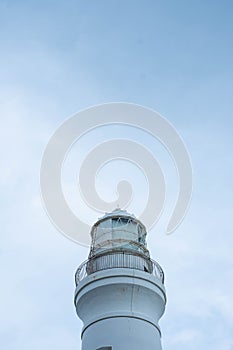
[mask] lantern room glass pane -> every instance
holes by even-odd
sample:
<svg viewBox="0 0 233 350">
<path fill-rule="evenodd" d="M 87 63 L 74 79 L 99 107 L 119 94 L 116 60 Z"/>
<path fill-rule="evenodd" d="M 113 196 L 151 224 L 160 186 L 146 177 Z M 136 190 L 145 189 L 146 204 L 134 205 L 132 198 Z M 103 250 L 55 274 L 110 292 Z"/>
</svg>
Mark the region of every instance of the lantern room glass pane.
<svg viewBox="0 0 233 350">
<path fill-rule="evenodd" d="M 95 252 L 101 252 L 107 249 L 128 249 L 132 250 L 141 251 L 146 244 L 145 242 L 146 232 L 143 226 L 139 223 L 131 218 L 119 217 L 113 217 L 102 221 L 95 227 L 95 232 L 93 236 L 93 242 L 92 246 Z"/>
</svg>

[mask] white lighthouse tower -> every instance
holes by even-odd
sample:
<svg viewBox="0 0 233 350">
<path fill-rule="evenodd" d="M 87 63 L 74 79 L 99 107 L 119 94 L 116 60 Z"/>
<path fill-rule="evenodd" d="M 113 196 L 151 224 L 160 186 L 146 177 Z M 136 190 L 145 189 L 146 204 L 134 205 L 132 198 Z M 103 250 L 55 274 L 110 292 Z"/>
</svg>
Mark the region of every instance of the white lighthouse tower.
<svg viewBox="0 0 233 350">
<path fill-rule="evenodd" d="M 76 280 L 75 303 L 77 314 L 84 323 L 81 336 L 82 340 L 82 350 L 161 350 L 161 333 L 158 322 L 165 310 L 166 298 L 164 283 L 164 275 L 160 266 L 150 258 L 149 252 L 146 246 L 146 227 L 132 215 L 123 210 L 117 209 L 107 214 L 97 221 L 92 228 L 91 233 L 92 242 L 88 259 L 78 269 L 76 273 Z"/>
</svg>

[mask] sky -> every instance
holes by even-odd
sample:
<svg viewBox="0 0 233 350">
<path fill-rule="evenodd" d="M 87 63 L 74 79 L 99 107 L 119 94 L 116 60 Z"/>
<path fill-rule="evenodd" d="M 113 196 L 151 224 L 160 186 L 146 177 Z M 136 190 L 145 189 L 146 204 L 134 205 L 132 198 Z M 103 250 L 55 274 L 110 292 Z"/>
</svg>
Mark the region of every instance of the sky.
<svg viewBox="0 0 233 350">
<path fill-rule="evenodd" d="M 94 1 L 14 1 L 0 0 L 0 70 L 1 164 L 0 181 L 1 225 L 0 268 L 2 280 L 0 291 L 1 308 L 0 319 L 0 347 L 6 350 L 81 349 L 80 335 L 82 324 L 76 315 L 73 303 L 74 287 L 74 274 L 78 266 L 87 258 L 88 248 L 77 245 L 60 234 L 49 220 L 41 203 L 39 179 L 41 159 L 50 136 L 65 119 L 80 110 L 101 103 L 119 101 L 141 104 L 157 111 L 171 122 L 182 137 L 190 154 L 193 168 L 193 195 L 189 210 L 183 222 L 172 235 L 165 235 L 164 231 L 177 189 L 177 178 L 173 163 L 163 148 L 138 131 L 120 128 L 115 135 L 110 127 L 97 132 L 76 144 L 64 167 L 64 189 L 78 216 L 86 203 L 75 202 L 78 197 L 77 175 L 82 157 L 98 141 L 110 139 L 117 134 L 135 138 L 147 146 L 161 162 L 165 170 L 168 190 L 165 211 L 157 225 L 148 235 L 148 246 L 152 256 L 164 269 L 168 302 L 161 323 L 163 349 L 171 350 L 233 350 L 233 285 L 232 186 L 233 164 L 232 157 L 233 105 L 232 101 L 233 87 L 233 5 L 231 1 L 181 1 L 104 0 Z M 103 170 L 102 175 L 96 180 L 101 194 L 113 198 L 115 194 L 115 183 L 121 175 L 132 177 L 133 167 L 121 161 Z M 130 180 L 134 186 L 135 197 L 128 210 L 137 213 L 142 209 L 146 185 L 142 175 L 138 172 Z M 89 209 L 85 212 L 92 224 L 100 216 Z"/>
</svg>

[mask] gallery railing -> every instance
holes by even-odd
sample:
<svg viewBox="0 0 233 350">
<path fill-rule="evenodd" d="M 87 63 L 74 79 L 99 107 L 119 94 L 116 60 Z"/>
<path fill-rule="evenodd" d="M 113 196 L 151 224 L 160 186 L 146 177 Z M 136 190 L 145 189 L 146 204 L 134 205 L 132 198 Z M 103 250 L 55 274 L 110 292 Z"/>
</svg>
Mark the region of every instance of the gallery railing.
<svg viewBox="0 0 233 350">
<path fill-rule="evenodd" d="M 98 271 L 115 268 L 128 268 L 140 270 L 146 272 L 155 276 L 160 279 L 163 284 L 164 282 L 164 274 L 162 269 L 159 264 L 155 261 L 151 259 L 140 254 L 134 254 L 136 252 L 114 251 L 112 252 L 106 252 L 103 254 L 97 255 L 90 258 L 81 264 L 77 270 L 75 276 L 75 281 L 77 286 L 86 276 L 93 274 Z"/>
</svg>

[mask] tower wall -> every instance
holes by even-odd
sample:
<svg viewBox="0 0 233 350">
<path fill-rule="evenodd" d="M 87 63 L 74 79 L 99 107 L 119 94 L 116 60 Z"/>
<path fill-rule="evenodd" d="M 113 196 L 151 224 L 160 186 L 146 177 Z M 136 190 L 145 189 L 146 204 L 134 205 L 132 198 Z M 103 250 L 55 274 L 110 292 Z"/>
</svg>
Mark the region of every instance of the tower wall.
<svg viewBox="0 0 233 350">
<path fill-rule="evenodd" d="M 161 350 L 161 336 L 158 321 L 164 312 L 166 300 L 165 289 L 160 279 L 149 273 L 135 269 L 123 268 L 113 268 L 93 273 L 79 282 L 75 292 L 75 304 L 78 316 L 82 319 L 84 325 L 82 332 L 82 350 L 95 350 L 103 348 L 115 350 Z"/>
</svg>

